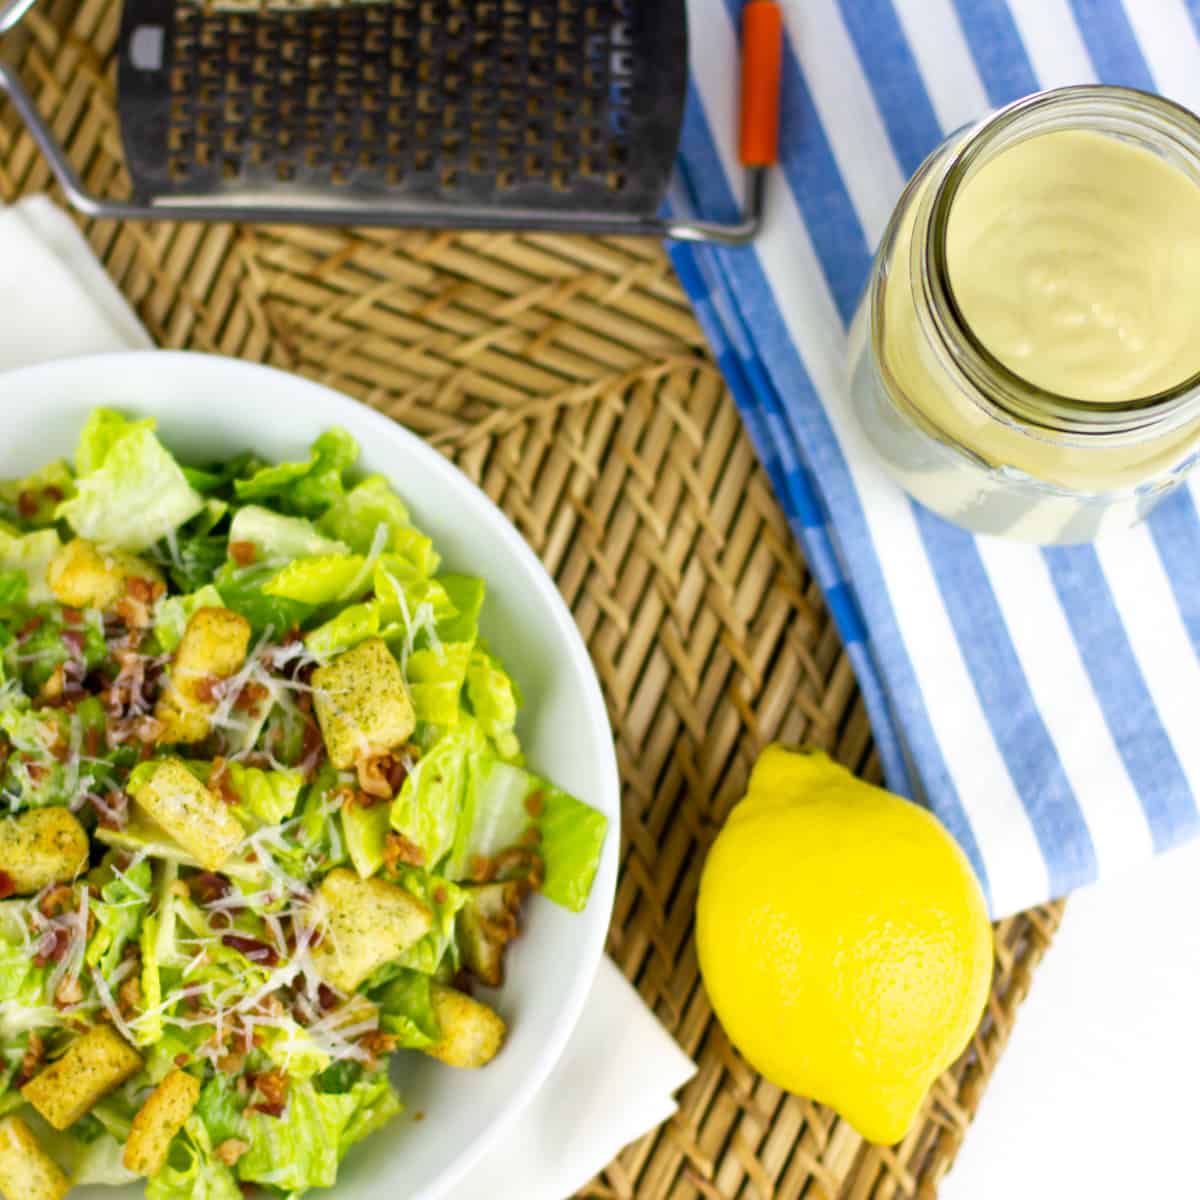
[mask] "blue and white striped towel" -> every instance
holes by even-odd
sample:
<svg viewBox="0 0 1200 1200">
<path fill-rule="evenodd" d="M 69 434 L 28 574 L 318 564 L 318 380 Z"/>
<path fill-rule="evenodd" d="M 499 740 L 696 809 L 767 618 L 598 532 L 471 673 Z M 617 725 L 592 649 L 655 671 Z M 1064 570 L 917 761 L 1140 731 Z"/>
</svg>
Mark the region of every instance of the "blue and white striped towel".
<svg viewBox="0 0 1200 1200">
<path fill-rule="evenodd" d="M 1101 80 L 1155 90 L 1200 111 L 1200 0 L 783 0 L 788 38 L 784 54 L 781 168 L 772 175 L 765 231 L 751 249 L 676 246 L 671 252 L 772 481 L 831 605 L 864 691 L 890 787 L 928 802 L 968 851 L 998 917 L 1058 895 L 1192 837 L 1200 830 L 1200 481 L 1166 501 L 1146 525 L 1090 547 L 1047 549 L 971 536 L 910 501 L 883 473 L 848 412 L 844 368 L 846 331 L 869 271 L 871 256 L 905 180 L 946 133 L 1004 103 L 1040 88 Z M 740 192 L 734 82 L 740 0 L 691 0 L 692 80 L 673 206 L 728 217 Z"/>
</svg>

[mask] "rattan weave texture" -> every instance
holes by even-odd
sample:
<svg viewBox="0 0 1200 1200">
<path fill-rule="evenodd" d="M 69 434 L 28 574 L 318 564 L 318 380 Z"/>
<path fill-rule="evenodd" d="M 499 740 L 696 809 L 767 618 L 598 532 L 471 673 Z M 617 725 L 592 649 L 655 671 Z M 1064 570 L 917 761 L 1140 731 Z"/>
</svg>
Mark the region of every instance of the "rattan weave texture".
<svg viewBox="0 0 1200 1200">
<path fill-rule="evenodd" d="M 590 647 L 606 692 L 624 779 L 622 872 L 608 949 L 699 1067 L 671 1122 L 625 1151 L 581 1195 L 646 1200 L 932 1197 L 960 1143 L 1061 912 L 1049 905 L 999 925 L 995 986 L 980 1030 L 966 1054 L 936 1085 L 916 1128 L 898 1148 L 871 1148 L 829 1111 L 767 1085 L 737 1056 L 714 1021 L 698 977 L 691 935 L 693 900 L 706 845 L 741 790 L 756 752 L 770 739 L 815 743 L 874 780 L 879 774 L 862 703 L 827 610 L 792 540 L 665 256 L 653 243 L 565 237 L 96 223 L 84 227 L 91 243 L 158 342 L 268 362 L 334 386 L 402 421 L 441 448 L 500 503 L 554 574 Z M 5 44 L 90 186 L 120 194 L 126 187 L 111 105 L 111 51 L 120 12 L 114 0 L 46 0 Z M 50 187 L 49 172 L 8 111 L 0 114 L 0 195 L 5 201 Z"/>
</svg>

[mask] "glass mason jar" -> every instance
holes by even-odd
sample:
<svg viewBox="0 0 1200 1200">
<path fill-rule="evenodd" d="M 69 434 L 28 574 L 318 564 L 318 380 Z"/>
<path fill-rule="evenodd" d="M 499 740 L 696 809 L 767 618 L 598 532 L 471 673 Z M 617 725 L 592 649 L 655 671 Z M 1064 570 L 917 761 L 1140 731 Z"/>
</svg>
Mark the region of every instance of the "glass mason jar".
<svg viewBox="0 0 1200 1200">
<path fill-rule="evenodd" d="M 947 227 L 955 199 L 966 180 L 990 159 L 1032 136 L 1063 130 L 1082 130 L 1122 139 L 1152 152 L 1183 173 L 1200 189 L 1200 118 L 1157 96 L 1115 87 L 1078 86 L 1032 95 L 949 137 L 921 166 L 903 193 L 885 233 L 865 295 L 849 334 L 851 393 L 858 418 L 889 471 L 906 490 L 931 509 L 975 531 L 1046 543 L 1087 542 L 1105 531 L 1134 524 L 1186 476 L 1200 452 L 1200 344 L 1196 348 L 1198 373 L 1166 391 L 1126 401 L 1089 401 L 1043 390 L 1006 367 L 985 347 L 966 322 L 954 297 L 947 264 Z"/>
</svg>

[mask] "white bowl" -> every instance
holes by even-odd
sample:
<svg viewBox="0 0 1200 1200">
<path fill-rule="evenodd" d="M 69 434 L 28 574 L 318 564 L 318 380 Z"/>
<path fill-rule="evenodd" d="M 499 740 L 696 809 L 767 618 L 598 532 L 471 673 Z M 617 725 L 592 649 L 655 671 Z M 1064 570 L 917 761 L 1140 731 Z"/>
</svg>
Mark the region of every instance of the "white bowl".
<svg viewBox="0 0 1200 1200">
<path fill-rule="evenodd" d="M 170 351 L 95 355 L 0 375 L 0 397 L 10 415 L 0 450 L 0 478 L 20 477 L 51 458 L 69 457 L 88 411 L 100 405 L 157 417 L 160 436 L 185 462 L 218 459 L 249 448 L 270 459 L 298 458 L 318 432 L 337 424 L 361 443 L 360 469 L 385 474 L 411 507 L 415 522 L 432 536 L 448 568 L 485 577 L 488 587 L 481 630 L 515 676 L 525 699 L 518 730 L 531 765 L 608 816 L 609 830 L 590 901 L 583 914 L 572 914 L 539 897 L 530 905 L 525 931 L 509 953 L 506 982 L 494 1001 L 510 1027 L 509 1041 L 495 1061 L 480 1072 L 457 1071 L 415 1054 L 400 1054 L 395 1076 L 407 1113 L 350 1152 L 333 1193 L 340 1200 L 430 1200 L 443 1195 L 515 1121 L 550 1072 L 578 1019 L 601 955 L 614 897 L 618 858 L 619 783 L 610 729 L 597 677 L 569 611 L 536 556 L 494 504 L 442 456 L 394 422 L 329 389 L 273 369 L 217 357 Z M 88 1188 L 78 1194 L 91 1200 L 135 1200 L 140 1188 Z"/>
</svg>

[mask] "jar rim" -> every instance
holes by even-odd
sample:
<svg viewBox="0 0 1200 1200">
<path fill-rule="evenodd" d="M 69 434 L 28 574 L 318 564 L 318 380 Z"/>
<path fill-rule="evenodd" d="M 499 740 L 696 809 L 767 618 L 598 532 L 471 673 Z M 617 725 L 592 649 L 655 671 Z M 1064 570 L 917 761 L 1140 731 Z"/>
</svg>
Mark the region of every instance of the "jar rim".
<svg viewBox="0 0 1200 1200">
<path fill-rule="evenodd" d="M 1164 97 L 1135 89 L 1108 85 L 1076 85 L 1036 92 L 1013 102 L 981 121 L 950 155 L 932 193 L 924 248 L 924 282 L 930 320 L 943 346 L 975 390 L 1019 424 L 1071 435 L 1132 433 L 1184 421 L 1200 412 L 1200 369 L 1169 389 L 1123 401 L 1091 401 L 1041 388 L 1003 363 L 983 344 L 966 319 L 955 296 L 948 268 L 947 240 L 950 212 L 959 190 L 978 166 L 1015 143 L 1059 129 L 1078 128 L 1082 119 L 1099 132 L 1165 142 L 1191 163 L 1196 186 L 1200 190 L 1200 116 Z"/>
</svg>

